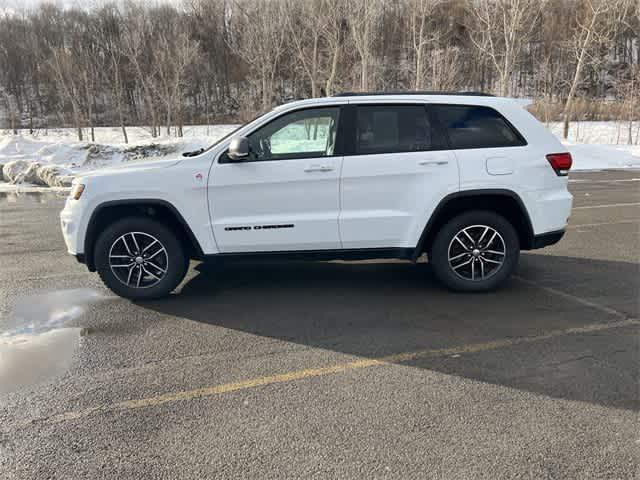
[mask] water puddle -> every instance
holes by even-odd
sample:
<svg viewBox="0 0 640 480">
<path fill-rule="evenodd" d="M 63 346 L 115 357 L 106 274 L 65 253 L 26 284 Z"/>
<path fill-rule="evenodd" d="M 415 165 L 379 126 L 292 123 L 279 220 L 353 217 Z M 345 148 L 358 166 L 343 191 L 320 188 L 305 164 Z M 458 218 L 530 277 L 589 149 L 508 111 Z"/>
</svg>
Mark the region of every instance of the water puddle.
<svg viewBox="0 0 640 480">
<path fill-rule="evenodd" d="M 0 394 L 9 392 L 50 379 L 65 372 L 71 365 L 74 353 L 80 342 L 81 328 L 69 324 L 82 315 L 90 305 L 107 298 L 98 292 L 90 289 L 72 289 L 44 293 L 23 298 L 16 302 L 8 318 L 2 320 L 3 331 L 0 335 Z"/>
</svg>

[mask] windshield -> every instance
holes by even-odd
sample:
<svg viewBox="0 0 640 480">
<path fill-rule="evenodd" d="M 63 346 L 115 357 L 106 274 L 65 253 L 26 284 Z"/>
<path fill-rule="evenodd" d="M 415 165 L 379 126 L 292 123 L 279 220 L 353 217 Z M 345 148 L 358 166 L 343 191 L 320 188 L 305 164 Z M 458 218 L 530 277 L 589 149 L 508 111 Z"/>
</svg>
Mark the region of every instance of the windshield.
<svg viewBox="0 0 640 480">
<path fill-rule="evenodd" d="M 242 124 L 217 140 L 212 144 L 207 147 L 201 148 L 197 150 L 193 151 L 184 152 L 182 155 L 186 157 L 190 157 L 199 155 L 205 152 L 210 150 L 232 136 L 238 131 L 250 123 L 261 117 L 264 113 L 261 112 L 249 121 Z"/>
<path fill-rule="evenodd" d="M 207 151 L 211 149 L 225 140 L 233 135 L 239 130 L 249 123 L 249 122 L 242 124 L 217 140 L 211 145 L 210 146 L 205 148 L 204 151 Z"/>
</svg>

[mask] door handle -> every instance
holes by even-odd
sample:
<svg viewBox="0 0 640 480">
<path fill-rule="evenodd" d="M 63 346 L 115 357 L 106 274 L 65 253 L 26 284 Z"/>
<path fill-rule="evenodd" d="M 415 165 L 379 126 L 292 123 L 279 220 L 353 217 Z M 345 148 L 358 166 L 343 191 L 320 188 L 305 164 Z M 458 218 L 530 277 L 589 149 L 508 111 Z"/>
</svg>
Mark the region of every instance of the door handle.
<svg viewBox="0 0 640 480">
<path fill-rule="evenodd" d="M 424 166 L 439 166 L 446 165 L 450 162 L 446 161 L 421 161 L 420 160 L 419 165 Z"/>
<path fill-rule="evenodd" d="M 335 169 L 333 167 L 325 165 L 312 165 L 304 169 L 305 172 L 327 172 L 332 171 Z"/>
</svg>

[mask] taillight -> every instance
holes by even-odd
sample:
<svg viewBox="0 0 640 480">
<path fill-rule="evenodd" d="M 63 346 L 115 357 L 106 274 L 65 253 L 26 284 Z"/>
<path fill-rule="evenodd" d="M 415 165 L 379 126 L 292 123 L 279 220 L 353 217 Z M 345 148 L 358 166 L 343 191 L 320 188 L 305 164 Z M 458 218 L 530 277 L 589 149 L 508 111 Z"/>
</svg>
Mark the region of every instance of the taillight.
<svg viewBox="0 0 640 480">
<path fill-rule="evenodd" d="M 572 158 L 570 153 L 566 152 L 567 153 L 563 153 L 549 154 L 545 156 L 558 176 L 567 176 L 570 169 L 572 165 Z"/>
</svg>

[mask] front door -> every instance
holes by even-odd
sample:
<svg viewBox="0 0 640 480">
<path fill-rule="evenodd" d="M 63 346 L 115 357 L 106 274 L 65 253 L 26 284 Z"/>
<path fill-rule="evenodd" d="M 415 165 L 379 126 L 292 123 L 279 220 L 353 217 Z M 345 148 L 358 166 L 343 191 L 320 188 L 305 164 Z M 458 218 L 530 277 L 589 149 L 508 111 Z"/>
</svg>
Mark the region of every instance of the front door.
<svg viewBox="0 0 640 480">
<path fill-rule="evenodd" d="M 214 234 L 219 250 L 223 253 L 337 249 L 341 247 L 338 226 L 339 202 L 339 179 L 342 157 L 336 146 L 340 107 L 309 108 L 286 113 L 249 134 L 250 158 L 241 162 L 230 162 L 224 152 L 214 165 L 209 180 L 209 202 Z"/>
</svg>

